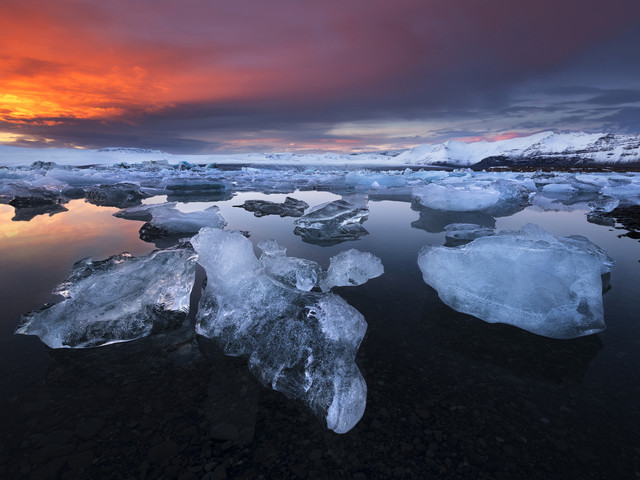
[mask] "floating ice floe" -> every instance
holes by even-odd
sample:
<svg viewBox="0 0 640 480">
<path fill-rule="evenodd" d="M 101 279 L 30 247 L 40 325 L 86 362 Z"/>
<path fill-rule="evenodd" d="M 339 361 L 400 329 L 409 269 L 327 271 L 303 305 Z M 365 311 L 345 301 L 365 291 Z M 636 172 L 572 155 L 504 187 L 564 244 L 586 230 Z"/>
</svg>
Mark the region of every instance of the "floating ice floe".
<svg viewBox="0 0 640 480">
<path fill-rule="evenodd" d="M 134 257 L 126 253 L 113 256 L 101 261 L 95 261 L 89 258 L 76 262 L 67 280 L 58 286 L 54 293 L 62 295 L 65 300 L 41 310 L 23 315 L 16 333 L 37 336 L 51 348 L 76 348 L 93 347 L 132 340 L 181 325 L 188 312 L 190 293 L 193 285 L 196 258 L 190 244 L 183 244 L 174 248 L 156 251 L 142 257 Z"/>
<path fill-rule="evenodd" d="M 306 202 L 291 197 L 287 197 L 283 203 L 279 203 L 262 200 L 247 200 L 241 205 L 236 205 L 236 207 L 242 208 L 250 212 L 253 212 L 256 217 L 260 217 L 268 215 L 278 215 L 282 217 L 290 216 L 291 217 L 301 217 L 309 206 Z"/>
<path fill-rule="evenodd" d="M 100 206 L 108 206 L 122 208 L 129 207 L 140 204 L 142 199 L 148 198 L 150 195 L 142 191 L 139 185 L 125 182 L 126 183 L 120 183 L 108 185 L 100 185 L 85 187 L 85 197 L 88 202 Z"/>
<path fill-rule="evenodd" d="M 605 329 L 602 296 L 602 275 L 610 271 L 613 262 L 604 251 L 583 237 L 577 236 L 556 238 L 538 225 L 526 224 L 518 231 L 502 231 L 494 236 L 486 236 L 459 247 L 427 246 L 419 252 L 418 263 L 425 281 L 437 291 L 442 301 L 455 310 L 472 315 L 491 323 L 506 323 L 543 336 L 563 339 L 577 337 L 599 332 Z"/>
<path fill-rule="evenodd" d="M 367 197 L 362 195 L 353 195 L 342 199 L 322 204 L 314 207 L 306 214 L 295 221 L 296 227 L 293 234 L 301 236 L 304 242 L 321 245 L 331 245 L 350 240 L 355 240 L 369 233 L 361 225 L 368 217 Z"/>
<path fill-rule="evenodd" d="M 163 203 L 146 204 L 123 209 L 118 211 L 113 214 L 116 217 L 129 220 L 150 221 L 153 217 L 153 211 L 157 209 L 162 209 L 168 207 L 175 207 L 178 202 L 165 202 Z"/>
<path fill-rule="evenodd" d="M 231 198 L 231 194 L 227 184 L 216 178 L 170 175 L 168 178 L 159 184 L 168 192 L 168 201 L 219 201 Z"/>
<path fill-rule="evenodd" d="M 510 180 L 478 181 L 473 180 L 464 182 L 444 183 L 433 183 L 414 189 L 413 196 L 420 205 L 435 210 L 457 212 L 483 212 L 494 215 L 504 215 L 525 207 L 530 194 L 529 190 L 517 181 Z"/>
<path fill-rule="evenodd" d="M 224 219 L 217 206 L 212 206 L 202 211 L 186 212 L 179 211 L 173 204 L 166 204 L 150 209 L 151 220 L 143 225 L 140 230 L 140 238 L 144 240 L 149 240 L 166 236 L 175 236 L 193 234 L 197 233 L 202 227 L 223 228 L 228 224 Z"/>
<path fill-rule="evenodd" d="M 207 283 L 203 290 L 196 319 L 196 332 L 214 340 L 227 355 L 248 357 L 250 371 L 265 385 L 305 404 L 318 416 L 325 419 L 327 427 L 338 433 L 346 433 L 360 420 L 366 405 L 366 384 L 355 362 L 355 357 L 367 327 L 364 317 L 337 295 L 307 291 L 321 273 L 315 262 L 285 257 L 285 248 L 273 241 L 261 242 L 262 256 L 256 259 L 251 241 L 240 234 L 205 227 L 191 240 L 199 256 L 199 262 L 207 271 Z"/>
</svg>

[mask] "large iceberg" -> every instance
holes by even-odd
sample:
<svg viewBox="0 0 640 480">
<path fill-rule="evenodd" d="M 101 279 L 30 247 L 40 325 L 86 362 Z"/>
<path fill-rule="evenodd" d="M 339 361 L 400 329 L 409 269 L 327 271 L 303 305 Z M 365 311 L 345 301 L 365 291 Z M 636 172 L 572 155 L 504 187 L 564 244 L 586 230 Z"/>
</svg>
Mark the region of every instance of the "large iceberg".
<svg viewBox="0 0 640 480">
<path fill-rule="evenodd" d="M 472 315 L 491 323 L 506 323 L 543 336 L 562 339 L 578 337 L 605 330 L 602 296 L 602 275 L 610 271 L 613 262 L 604 251 L 581 236 L 557 238 L 535 224 L 526 224 L 518 231 L 502 231 L 494 236 L 484 236 L 464 245 L 453 248 L 442 246 L 425 246 L 418 255 L 418 264 L 423 274 L 424 281 L 435 289 L 444 303 L 458 311 Z"/>
<path fill-rule="evenodd" d="M 198 334 L 214 339 L 227 355 L 248 357 L 249 369 L 265 385 L 303 402 L 318 416 L 325 419 L 328 428 L 340 434 L 349 431 L 363 415 L 366 403 L 366 384 L 355 362 L 355 357 L 367 327 L 364 317 L 337 295 L 306 291 L 318 271 L 313 263 L 289 262 L 284 255 L 285 249 L 275 242 L 260 243 L 264 253 L 260 260 L 255 256 L 252 243 L 241 234 L 206 228 L 191 240 L 199 256 L 199 262 L 207 271 L 207 284 L 203 290 L 196 319 L 196 330 Z M 299 267 L 301 275 L 294 273 Z"/>
<path fill-rule="evenodd" d="M 37 336 L 51 348 L 76 348 L 93 347 L 132 340 L 180 325 L 187 316 L 191 289 L 194 281 L 196 257 L 190 244 L 182 244 L 174 248 L 155 251 L 140 257 L 134 257 L 127 253 L 112 256 L 105 260 L 97 261 L 87 258 L 75 263 L 67 280 L 58 286 L 54 292 L 65 297 L 61 302 L 24 315 L 16 333 Z"/>
</svg>

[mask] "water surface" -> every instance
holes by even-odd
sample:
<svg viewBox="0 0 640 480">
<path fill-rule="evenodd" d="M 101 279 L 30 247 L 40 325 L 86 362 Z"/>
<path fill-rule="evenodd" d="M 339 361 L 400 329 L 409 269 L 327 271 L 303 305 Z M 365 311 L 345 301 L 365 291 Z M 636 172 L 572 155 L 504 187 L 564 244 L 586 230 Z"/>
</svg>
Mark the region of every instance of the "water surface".
<svg viewBox="0 0 640 480">
<path fill-rule="evenodd" d="M 403 201 L 369 201 L 369 218 L 363 225 L 369 233 L 358 240 L 325 247 L 306 243 L 293 233 L 294 218 L 258 217 L 236 206 L 251 198 L 282 202 L 287 195 L 244 192 L 227 201 L 182 203 L 178 207 L 186 212 L 218 204 L 229 229 L 248 232 L 253 243 L 273 238 L 286 246 L 288 255 L 311 259 L 326 267 L 330 257 L 350 247 L 372 252 L 382 259 L 386 274 L 359 287 L 343 287 L 335 290 L 366 317 L 369 327 L 356 359 L 369 388 L 365 415 L 347 435 L 335 435 L 303 407 L 257 384 L 240 360 L 221 357 L 202 339 L 193 344 L 188 326 L 178 332 L 129 343 L 79 351 L 51 351 L 36 338 L 12 335 L 20 314 L 57 299 L 49 292 L 66 277 L 74 261 L 89 256 L 100 259 L 125 251 L 141 256 L 155 247 L 138 239 L 139 222 L 112 217 L 116 208 L 98 207 L 77 199 L 67 204 L 68 212 L 38 216 L 27 222 L 12 221 L 13 208 L 0 204 L 0 317 L 2 421 L 6 439 L 0 451 L 3 478 L 199 478 L 212 470 L 232 478 L 506 478 L 634 478 L 640 471 L 640 378 L 636 370 L 640 360 L 640 290 L 640 242 L 619 235 L 620 231 L 586 222 L 587 205 L 576 205 L 569 211 L 543 211 L 533 206 L 510 216 L 494 219 L 497 229 L 518 229 L 526 222 L 538 223 L 555 235 L 582 234 L 607 251 L 616 261 L 611 274 L 612 289 L 604 295 L 606 331 L 596 335 L 570 340 L 549 340 L 506 325 L 493 325 L 452 310 L 439 300 L 436 292 L 424 283 L 417 265 L 417 253 L 425 244 L 444 244 L 444 233 L 425 228 L 419 212 Z M 288 194 L 313 205 L 341 197 L 328 192 L 312 191 Z M 240 436 L 223 431 L 224 425 L 236 426 Z M 162 196 L 145 202 L 165 201 Z"/>
</svg>

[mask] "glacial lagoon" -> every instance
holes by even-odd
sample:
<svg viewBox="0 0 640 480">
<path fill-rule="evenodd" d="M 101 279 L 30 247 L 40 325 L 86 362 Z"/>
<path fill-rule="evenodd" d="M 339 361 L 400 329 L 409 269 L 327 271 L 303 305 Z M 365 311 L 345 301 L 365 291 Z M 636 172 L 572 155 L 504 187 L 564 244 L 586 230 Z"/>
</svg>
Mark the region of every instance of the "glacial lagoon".
<svg viewBox="0 0 640 480">
<path fill-rule="evenodd" d="M 2 424 L 5 431 L 0 474 L 7 478 L 204 478 L 281 478 L 633 478 L 640 470 L 640 378 L 636 370 L 640 356 L 639 290 L 640 244 L 613 213 L 619 204 L 636 202 L 639 176 L 632 174 L 576 174 L 445 172 L 289 172 L 280 176 L 269 170 L 246 169 L 216 173 L 216 191 L 206 190 L 207 181 L 187 193 L 182 186 L 212 173 L 177 172 L 153 183 L 158 173 L 114 173 L 108 170 L 90 173 L 74 170 L 44 173 L 64 201 L 36 212 L 0 203 L 0 274 L 2 363 Z M 215 211 L 227 223 L 214 225 L 250 245 L 258 263 L 261 242 L 276 240 L 289 257 L 303 259 L 320 281 L 335 257 L 352 248 L 379 258 L 385 273 L 351 286 L 335 283 L 328 294 L 358 312 L 364 320 L 349 353 L 366 387 L 351 399 L 358 418 L 337 434 L 330 428 L 327 411 L 306 399 L 305 371 L 279 371 L 261 379 L 262 366 L 279 359 L 295 342 L 285 341 L 275 349 L 261 344 L 258 355 L 227 356 L 214 337 L 208 338 L 196 311 L 206 273 L 200 265 L 189 275 L 190 309 L 183 322 L 145 333 L 140 339 L 92 348 L 48 348 L 36 335 L 14 335 L 23 314 L 62 300 L 51 292 L 68 277 L 76 261 L 89 257 L 98 262 L 126 251 L 137 258 L 174 245 L 197 232 L 140 236 L 140 229 L 149 218 L 123 218 L 122 208 L 176 202 L 169 210 L 184 213 Z M 567 339 L 548 338 L 511 325 L 491 323 L 451 309 L 424 280 L 417 259 L 424 246 L 458 248 L 472 239 L 462 223 L 491 234 L 535 223 L 556 239 L 581 234 L 613 260 L 602 284 L 603 331 Z M 327 211 L 309 217 L 262 215 L 238 206 L 256 200 L 283 204 L 289 197 L 308 204 L 307 213 L 326 202 L 352 202 L 355 221 L 345 228 L 327 229 L 315 221 Z M 129 203 L 92 187 L 114 177 L 133 179 L 146 195 Z M 32 192 L 44 184 L 37 172 L 17 171 L 5 175 L 5 194 L 11 181 Z M 301 307 L 322 295 L 319 282 L 301 279 L 286 288 L 306 291 Z M 326 348 L 314 338 L 305 361 L 310 365 Z M 454 189 L 462 205 L 452 205 L 446 191 Z M 505 262 L 498 247 L 494 264 L 497 272 Z M 269 275 L 251 288 L 270 284 Z M 542 291 L 531 281 L 531 296 Z M 343 355 L 328 354 L 329 365 Z M 214 294 L 227 286 L 214 282 Z"/>
</svg>

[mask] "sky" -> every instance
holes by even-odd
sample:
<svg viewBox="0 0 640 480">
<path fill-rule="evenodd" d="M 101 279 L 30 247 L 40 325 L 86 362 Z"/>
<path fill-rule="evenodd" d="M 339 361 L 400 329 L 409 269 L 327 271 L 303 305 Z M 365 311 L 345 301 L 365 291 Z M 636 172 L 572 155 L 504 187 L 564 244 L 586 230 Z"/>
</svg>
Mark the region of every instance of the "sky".
<svg viewBox="0 0 640 480">
<path fill-rule="evenodd" d="M 173 153 L 230 153 L 280 151 L 330 151 L 353 152 L 391 150 L 448 140 L 502 139 L 550 130 L 626 133 L 640 133 L 640 0 L 180 0 L 0 0 L 0 144 L 35 147 L 132 147 L 158 149 Z"/>
</svg>

